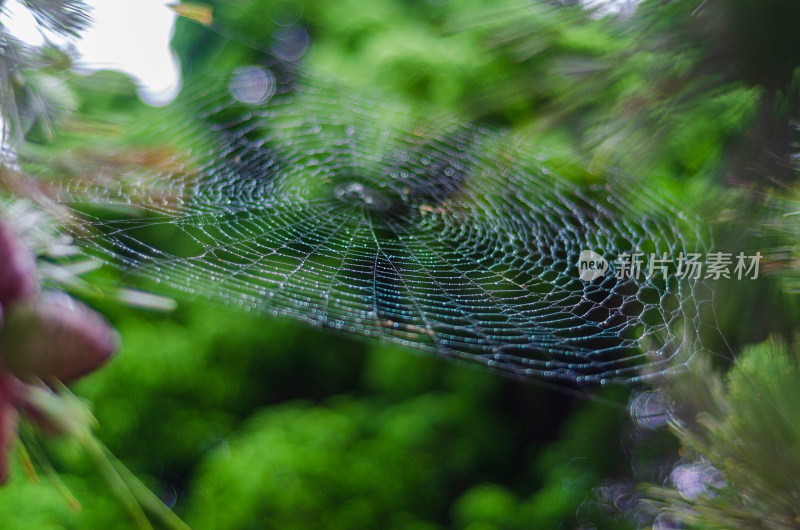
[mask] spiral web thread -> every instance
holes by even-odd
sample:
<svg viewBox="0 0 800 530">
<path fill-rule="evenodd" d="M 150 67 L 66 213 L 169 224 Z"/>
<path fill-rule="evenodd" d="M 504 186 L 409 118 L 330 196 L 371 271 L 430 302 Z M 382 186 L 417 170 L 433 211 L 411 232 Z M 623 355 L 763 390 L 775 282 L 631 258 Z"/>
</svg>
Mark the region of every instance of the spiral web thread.
<svg viewBox="0 0 800 530">
<path fill-rule="evenodd" d="M 75 213 L 72 235 L 85 250 L 130 273 L 143 275 L 171 288 L 262 313 L 477 363 L 517 377 L 590 383 L 633 382 L 678 370 L 701 348 L 697 335 L 702 305 L 709 301 L 700 285 L 674 276 L 617 280 L 613 269 L 603 278 L 582 282 L 576 267 L 581 250 L 593 250 L 611 262 L 623 252 L 640 251 L 677 257 L 680 252 L 702 252 L 696 226 L 645 190 L 627 185 L 625 198 L 606 185 L 580 188 L 549 172 L 546 160 L 509 136 L 467 123 L 419 118 L 417 114 L 344 94 L 328 86 L 295 79 L 283 83 L 265 69 L 248 72 L 243 86 L 240 71 L 224 91 L 210 90 L 194 102 L 211 138 L 208 150 L 194 153 L 198 164 L 176 165 L 154 174 L 121 167 L 117 179 L 71 179 L 60 184 L 59 199 Z"/>
</svg>

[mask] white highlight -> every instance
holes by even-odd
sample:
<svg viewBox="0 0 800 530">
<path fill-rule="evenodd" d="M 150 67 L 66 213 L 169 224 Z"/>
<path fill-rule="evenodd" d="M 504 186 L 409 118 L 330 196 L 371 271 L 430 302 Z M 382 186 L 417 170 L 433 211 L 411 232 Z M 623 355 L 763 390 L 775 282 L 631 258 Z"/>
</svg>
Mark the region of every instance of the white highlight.
<svg viewBox="0 0 800 530">
<path fill-rule="evenodd" d="M 641 0 L 580 0 L 580 4 L 584 9 L 592 11 L 593 18 L 601 18 L 605 16 L 618 16 L 622 18 L 626 18 L 633 14 Z"/>
<path fill-rule="evenodd" d="M 69 42 L 78 52 L 79 58 L 76 62 L 77 70 L 90 71 L 109 69 L 121 71 L 134 77 L 139 85 L 139 95 L 149 105 L 163 105 L 169 103 L 177 94 L 180 88 L 180 77 L 178 61 L 169 46 L 177 14 L 167 7 L 169 0 L 87 0 L 93 25 L 83 32 L 80 39 Z M 8 27 L 13 35 L 31 45 L 36 46 L 44 44 L 46 39 L 61 45 L 67 44 L 68 40 L 50 33 L 44 34 L 28 11 L 18 1 L 5 3 L 0 23 Z"/>
</svg>

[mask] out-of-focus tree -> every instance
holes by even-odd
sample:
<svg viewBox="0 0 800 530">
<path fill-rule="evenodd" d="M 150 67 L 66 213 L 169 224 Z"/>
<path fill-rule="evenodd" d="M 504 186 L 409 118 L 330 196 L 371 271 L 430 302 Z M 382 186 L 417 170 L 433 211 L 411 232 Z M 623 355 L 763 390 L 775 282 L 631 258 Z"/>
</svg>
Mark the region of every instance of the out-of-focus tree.
<svg viewBox="0 0 800 530">
<path fill-rule="evenodd" d="M 714 170 L 730 183 L 783 183 L 795 179 L 792 144 L 798 103 L 796 69 L 800 64 L 798 38 L 794 26 L 800 15 L 797 4 L 789 0 L 719 2 L 712 0 L 668 2 L 642 1 L 632 13 L 593 18 L 576 3 L 561 7 L 538 1 L 509 10 L 487 10 L 487 15 L 454 22 L 454 28 L 480 32 L 499 58 L 527 66 L 510 69 L 502 82 L 490 83 L 479 101 L 478 112 L 529 109 L 538 128 L 565 125 L 581 143 L 584 153 L 592 153 L 596 162 L 641 171 L 666 171 L 682 177 Z"/>
</svg>

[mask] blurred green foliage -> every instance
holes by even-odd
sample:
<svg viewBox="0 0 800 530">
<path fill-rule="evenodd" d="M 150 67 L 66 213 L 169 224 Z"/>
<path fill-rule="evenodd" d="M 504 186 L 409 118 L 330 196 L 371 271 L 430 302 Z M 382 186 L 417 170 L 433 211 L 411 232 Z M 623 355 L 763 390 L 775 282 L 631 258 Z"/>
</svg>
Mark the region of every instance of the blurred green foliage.
<svg viewBox="0 0 800 530">
<path fill-rule="evenodd" d="M 99 422 L 98 437 L 164 499 L 177 499 L 176 511 L 194 528 L 443 528 L 526 528 L 576 524 L 577 510 L 602 477 L 625 467 L 615 446 L 623 417 L 618 409 L 602 403 L 588 403 L 574 416 L 567 396 L 504 380 L 467 366 L 450 365 L 402 351 L 306 333 L 306 329 L 197 303 L 168 318 L 120 310 L 112 316 L 125 341 L 120 357 L 105 369 L 77 384 L 76 392 L 91 401 Z M 40 528 L 125 528 L 125 513 L 103 492 L 104 485 L 79 449 L 54 440 L 46 446 L 65 482 L 83 505 L 83 512 L 74 514 L 53 487 L 33 484 L 16 468 L 11 486 L 0 490 L 0 503 L 35 512 L 37 519 L 30 519 L 18 509 L 6 513 L 10 520 L 42 520 Z M 614 389 L 605 397 L 620 401 L 625 389 Z M 22 501 L 33 490 L 41 500 L 34 504 Z"/>
<path fill-rule="evenodd" d="M 797 421 L 797 412 L 800 407 L 800 366 L 797 352 L 779 341 L 771 340 L 746 349 L 724 379 L 703 364 L 672 388 L 671 392 L 681 403 L 683 421 L 676 422 L 672 427 L 684 448 L 683 457 L 699 463 L 671 489 L 653 488 L 651 493 L 667 512 L 694 528 L 795 528 L 800 517 L 797 494 L 800 489 L 800 455 L 796 452 L 800 442 L 800 425 Z"/>
</svg>

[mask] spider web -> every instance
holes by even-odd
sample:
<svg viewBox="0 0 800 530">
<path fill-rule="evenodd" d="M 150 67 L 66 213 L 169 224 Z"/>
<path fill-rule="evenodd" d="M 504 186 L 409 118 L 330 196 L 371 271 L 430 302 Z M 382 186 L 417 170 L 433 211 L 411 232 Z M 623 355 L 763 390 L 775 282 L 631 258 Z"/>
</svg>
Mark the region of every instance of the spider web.
<svg viewBox="0 0 800 530">
<path fill-rule="evenodd" d="M 193 131 L 207 140 L 208 147 L 194 155 L 195 162 L 172 165 L 159 171 L 120 167 L 116 178 L 71 179 L 63 182 L 57 196 L 76 216 L 70 233 L 84 250 L 130 273 L 143 275 L 176 290 L 271 315 L 472 362 L 519 377 L 567 380 L 580 383 L 633 382 L 681 369 L 699 348 L 700 306 L 708 301 L 696 282 L 669 277 L 616 279 L 613 260 L 625 251 L 670 255 L 699 251 L 698 227 L 647 191 L 627 182 L 624 196 L 607 185 L 579 186 L 552 174 L 545 159 L 509 135 L 460 121 L 424 118 L 413 112 L 347 94 L 327 85 L 280 75 L 265 68 L 252 67 L 234 72 L 222 89 L 212 87 L 187 106 L 187 114 L 201 115 L 204 125 Z M 587 249 L 606 257 L 612 268 L 606 276 L 585 282 L 578 277 L 578 255 Z M 178 135 L 182 125 L 168 124 Z"/>
</svg>

